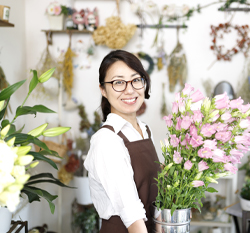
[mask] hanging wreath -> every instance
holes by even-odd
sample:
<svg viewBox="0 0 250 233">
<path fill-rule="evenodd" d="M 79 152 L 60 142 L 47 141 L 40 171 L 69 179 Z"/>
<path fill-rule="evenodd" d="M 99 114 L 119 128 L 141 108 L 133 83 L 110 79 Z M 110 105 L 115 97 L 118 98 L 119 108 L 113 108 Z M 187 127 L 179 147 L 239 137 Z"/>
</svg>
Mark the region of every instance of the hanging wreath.
<svg viewBox="0 0 250 233">
<path fill-rule="evenodd" d="M 149 65 L 147 70 L 146 71 L 148 74 L 149 75 L 153 72 L 154 68 L 154 62 L 152 58 L 147 54 L 143 52 L 138 52 L 136 55 L 141 59 L 145 60 L 147 61 Z"/>
<path fill-rule="evenodd" d="M 219 24 L 219 26 L 215 26 L 211 25 L 211 30 L 213 31 L 209 34 L 213 36 L 213 41 L 212 39 L 213 45 L 210 47 L 212 51 L 213 50 L 217 57 L 217 60 L 221 60 L 230 61 L 233 55 L 234 55 L 241 51 L 246 57 L 250 46 L 250 39 L 248 36 L 249 27 L 248 25 L 238 26 L 239 25 L 234 26 L 229 23 L 224 23 L 226 24 Z M 219 38 L 223 38 L 224 34 L 225 33 L 229 33 L 233 30 L 232 29 L 236 30 L 238 35 L 241 37 L 236 41 L 236 46 L 230 49 L 228 49 L 224 54 L 222 51 L 222 47 L 223 49 L 224 45 L 217 45 L 217 39 Z"/>
</svg>

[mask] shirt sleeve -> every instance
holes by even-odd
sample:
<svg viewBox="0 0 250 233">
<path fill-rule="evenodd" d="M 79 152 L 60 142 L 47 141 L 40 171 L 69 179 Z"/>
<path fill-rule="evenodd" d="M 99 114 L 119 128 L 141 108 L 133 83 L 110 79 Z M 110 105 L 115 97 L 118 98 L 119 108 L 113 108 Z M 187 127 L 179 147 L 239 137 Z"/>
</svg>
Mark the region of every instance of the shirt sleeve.
<svg viewBox="0 0 250 233">
<path fill-rule="evenodd" d="M 124 224 L 128 228 L 134 221 L 141 219 L 147 220 L 143 204 L 139 198 L 136 186 L 133 177 L 134 173 L 131 165 L 129 153 L 122 140 L 118 135 L 111 131 L 107 129 L 101 129 L 97 137 L 91 142 L 94 154 L 94 170 L 96 177 L 102 185 L 107 195 L 111 202 L 115 212 L 120 216 Z"/>
</svg>

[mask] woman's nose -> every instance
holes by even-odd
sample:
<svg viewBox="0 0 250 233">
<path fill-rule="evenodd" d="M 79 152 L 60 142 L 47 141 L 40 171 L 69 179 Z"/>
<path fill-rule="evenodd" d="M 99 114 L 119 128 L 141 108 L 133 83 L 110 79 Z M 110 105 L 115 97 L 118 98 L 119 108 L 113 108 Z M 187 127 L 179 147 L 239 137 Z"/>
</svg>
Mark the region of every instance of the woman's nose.
<svg viewBox="0 0 250 233">
<path fill-rule="evenodd" d="M 128 94 L 133 93 L 134 92 L 134 88 L 132 87 L 132 83 L 131 82 L 127 83 L 127 84 L 126 88 L 124 92 Z"/>
</svg>

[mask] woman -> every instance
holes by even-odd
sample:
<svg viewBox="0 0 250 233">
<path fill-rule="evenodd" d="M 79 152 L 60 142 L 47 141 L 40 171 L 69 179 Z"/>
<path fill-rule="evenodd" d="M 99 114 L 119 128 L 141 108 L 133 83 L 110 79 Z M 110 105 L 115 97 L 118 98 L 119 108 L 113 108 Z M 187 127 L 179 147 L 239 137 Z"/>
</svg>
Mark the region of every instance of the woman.
<svg viewBox="0 0 250 233">
<path fill-rule="evenodd" d="M 102 127 L 91 139 L 91 146 L 84 164 L 89 173 L 90 188 L 92 200 L 97 211 L 102 220 L 101 233 L 140 233 L 151 232 L 152 224 L 150 209 L 151 203 L 155 200 L 157 193 L 157 187 L 154 180 L 159 169 L 159 165 L 155 163 L 158 159 L 154 146 L 151 139 L 151 134 L 148 126 L 136 118 L 136 113 L 144 102 L 144 98 L 149 98 L 150 80 L 139 59 L 131 53 L 121 50 L 117 50 L 109 53 L 103 60 L 99 69 L 99 85 L 102 96 L 101 105 L 104 123 Z"/>
</svg>

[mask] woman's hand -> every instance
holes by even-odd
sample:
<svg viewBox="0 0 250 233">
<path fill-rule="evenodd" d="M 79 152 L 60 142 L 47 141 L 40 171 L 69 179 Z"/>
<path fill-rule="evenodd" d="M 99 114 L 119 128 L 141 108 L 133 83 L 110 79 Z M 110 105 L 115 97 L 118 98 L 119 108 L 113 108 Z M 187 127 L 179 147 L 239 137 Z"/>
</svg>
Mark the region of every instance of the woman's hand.
<svg viewBox="0 0 250 233">
<path fill-rule="evenodd" d="M 141 219 L 136 221 L 128 227 L 128 232 L 131 233 L 148 233 L 145 223 L 143 219 Z"/>
</svg>

